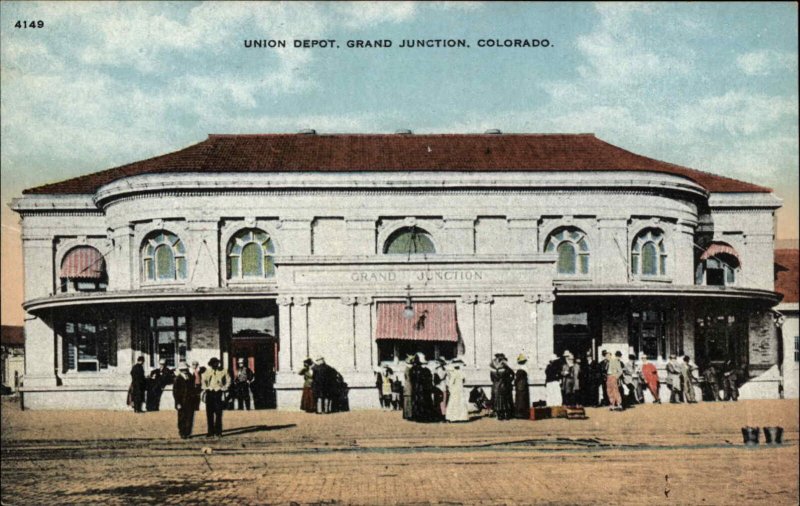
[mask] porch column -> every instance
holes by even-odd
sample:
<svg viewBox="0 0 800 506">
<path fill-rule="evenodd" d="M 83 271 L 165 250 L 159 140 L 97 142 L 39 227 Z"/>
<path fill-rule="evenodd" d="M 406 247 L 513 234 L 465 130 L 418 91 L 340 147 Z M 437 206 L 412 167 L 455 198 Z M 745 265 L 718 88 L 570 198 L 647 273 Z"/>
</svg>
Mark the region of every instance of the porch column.
<svg viewBox="0 0 800 506">
<path fill-rule="evenodd" d="M 118 374 L 127 375 L 132 367 L 134 362 L 133 356 L 134 352 L 132 344 L 132 319 L 130 313 L 126 312 L 118 313 L 116 318 L 117 360 L 117 368 Z"/>
<path fill-rule="evenodd" d="M 546 292 L 537 295 L 536 312 L 536 361 L 537 367 L 543 371 L 554 351 L 553 332 L 554 319 L 553 316 L 553 303 L 556 297 L 551 293 Z"/>
<path fill-rule="evenodd" d="M 54 321 L 45 322 L 41 317 L 32 317 L 28 314 L 25 323 L 25 366 L 24 387 L 36 386 L 51 387 L 56 386 L 55 370 L 56 365 L 55 334 L 53 329 Z M 53 264 L 53 242 L 52 237 L 36 235 L 23 231 L 22 243 L 23 249 L 24 286 L 25 301 L 50 296 L 55 292 L 55 268 Z"/>
<path fill-rule="evenodd" d="M 363 296 L 355 297 L 354 315 L 355 333 L 355 370 L 368 372 L 372 370 L 373 363 L 373 359 L 371 351 L 373 338 L 372 325 L 372 308 L 373 302 L 371 297 Z M 375 360 L 377 364 L 377 356 Z"/>
<path fill-rule="evenodd" d="M 295 345 L 292 338 L 292 326 L 291 311 L 292 297 L 279 296 L 276 301 L 278 305 L 279 315 L 278 313 L 279 327 L 278 331 L 279 341 L 279 348 L 278 359 L 279 371 L 284 372 L 290 372 L 300 368 L 301 360 L 300 364 L 296 363 L 294 357 L 294 349 Z"/>
<path fill-rule="evenodd" d="M 488 368 L 493 357 L 492 328 L 492 311 L 493 297 L 490 295 L 478 295 L 475 313 L 475 326 L 476 354 L 475 358 L 476 364 L 476 368 Z"/>
<path fill-rule="evenodd" d="M 55 362 L 56 356 L 55 344 L 56 342 L 54 330 L 44 321 L 38 317 L 25 320 L 25 362 L 24 387 L 56 387 L 56 381 L 55 370 L 57 366 Z"/>
<path fill-rule="evenodd" d="M 356 370 L 357 366 L 357 348 L 358 338 L 357 340 L 358 331 L 356 321 L 357 316 L 356 311 L 357 302 L 356 297 L 350 296 L 345 296 L 340 299 L 340 302 L 347 307 L 348 311 L 349 329 L 349 339 L 346 340 L 346 345 L 349 350 L 348 352 L 342 354 L 342 357 L 350 356 L 342 366 L 342 370 Z"/>
<path fill-rule="evenodd" d="M 292 369 L 299 371 L 302 367 L 303 360 L 309 355 L 308 328 L 308 311 L 309 299 L 306 297 L 294 297 L 291 309 L 291 329 L 292 357 Z"/>
<path fill-rule="evenodd" d="M 457 304 L 457 320 L 461 338 L 464 346 L 463 361 L 469 366 L 474 366 L 478 365 L 476 361 L 476 334 L 475 317 L 477 297 L 474 295 L 462 295 Z"/>
</svg>

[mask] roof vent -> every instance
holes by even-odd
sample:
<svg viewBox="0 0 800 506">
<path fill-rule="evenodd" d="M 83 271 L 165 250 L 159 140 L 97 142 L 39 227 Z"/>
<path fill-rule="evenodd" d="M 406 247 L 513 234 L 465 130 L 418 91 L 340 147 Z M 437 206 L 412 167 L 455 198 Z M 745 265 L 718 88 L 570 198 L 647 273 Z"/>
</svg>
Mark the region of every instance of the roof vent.
<svg viewBox="0 0 800 506">
<path fill-rule="evenodd" d="M 409 135 L 413 134 L 412 130 L 408 129 L 399 129 L 395 131 L 395 134 L 402 135 Z"/>
<path fill-rule="evenodd" d="M 316 135 L 316 133 L 317 133 L 315 129 L 303 129 L 299 131 L 298 134 L 303 135 Z"/>
<path fill-rule="evenodd" d="M 502 134 L 501 130 L 497 129 L 489 129 L 484 132 L 486 134 L 493 135 L 497 135 Z"/>
</svg>

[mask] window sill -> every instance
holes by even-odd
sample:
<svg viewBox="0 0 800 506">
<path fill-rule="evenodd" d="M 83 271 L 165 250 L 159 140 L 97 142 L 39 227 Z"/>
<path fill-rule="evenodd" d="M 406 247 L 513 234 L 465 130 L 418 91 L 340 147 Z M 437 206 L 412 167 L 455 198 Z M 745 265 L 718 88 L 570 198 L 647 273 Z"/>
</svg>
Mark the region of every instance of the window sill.
<svg viewBox="0 0 800 506">
<path fill-rule="evenodd" d="M 140 288 L 153 288 L 176 287 L 182 287 L 186 286 L 186 281 L 165 281 L 161 282 L 155 281 L 146 281 L 141 283 Z"/>
<path fill-rule="evenodd" d="M 230 279 L 225 282 L 229 286 L 246 286 L 255 285 L 276 284 L 276 280 L 274 276 L 273 277 L 265 278 L 239 279 Z"/>
<path fill-rule="evenodd" d="M 568 275 L 562 274 L 554 277 L 554 282 L 561 283 L 588 283 L 592 281 L 591 275 L 586 275 L 582 274 L 578 275 Z"/>
<path fill-rule="evenodd" d="M 672 278 L 665 276 L 635 276 L 633 279 L 634 282 L 647 283 L 672 283 Z"/>
</svg>

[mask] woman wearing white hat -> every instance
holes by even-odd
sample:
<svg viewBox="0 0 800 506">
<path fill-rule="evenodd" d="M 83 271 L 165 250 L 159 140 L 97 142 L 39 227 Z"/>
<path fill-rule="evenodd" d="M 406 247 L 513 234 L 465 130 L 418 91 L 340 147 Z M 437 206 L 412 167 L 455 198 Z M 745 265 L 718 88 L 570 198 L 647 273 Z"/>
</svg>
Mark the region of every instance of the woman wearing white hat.
<svg viewBox="0 0 800 506">
<path fill-rule="evenodd" d="M 465 379 L 463 371 L 464 362 L 460 358 L 456 358 L 451 363 L 451 367 L 447 372 L 447 388 L 448 394 L 445 419 L 449 422 L 460 422 L 469 420 L 466 398 L 464 395 L 464 385 Z"/>
</svg>

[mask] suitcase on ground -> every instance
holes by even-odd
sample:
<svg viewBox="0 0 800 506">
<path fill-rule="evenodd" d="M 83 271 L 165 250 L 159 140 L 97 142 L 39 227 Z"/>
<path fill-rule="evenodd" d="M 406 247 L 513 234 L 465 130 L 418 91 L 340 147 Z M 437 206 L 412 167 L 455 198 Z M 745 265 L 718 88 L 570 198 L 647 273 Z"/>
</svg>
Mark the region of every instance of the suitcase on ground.
<svg viewBox="0 0 800 506">
<path fill-rule="evenodd" d="M 584 407 L 566 407 L 566 418 L 571 420 L 576 419 L 587 419 L 586 413 Z"/>
<path fill-rule="evenodd" d="M 551 408 L 547 407 L 531 407 L 530 410 L 530 420 L 541 420 L 551 418 Z"/>
</svg>

